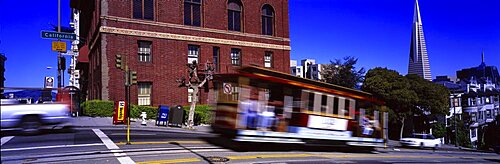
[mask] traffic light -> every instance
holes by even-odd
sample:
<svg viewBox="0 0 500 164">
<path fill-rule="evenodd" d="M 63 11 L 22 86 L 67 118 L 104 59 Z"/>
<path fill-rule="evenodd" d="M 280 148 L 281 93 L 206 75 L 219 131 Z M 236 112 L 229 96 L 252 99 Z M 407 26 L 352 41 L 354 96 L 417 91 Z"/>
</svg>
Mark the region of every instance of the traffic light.
<svg viewBox="0 0 500 164">
<path fill-rule="evenodd" d="M 138 84 L 137 83 L 137 72 L 135 71 L 130 71 L 130 85 Z"/>
<path fill-rule="evenodd" d="M 116 55 L 116 65 L 115 63 L 116 68 L 122 69 L 123 71 L 123 66 L 124 66 L 122 62 L 122 56 L 120 55 Z"/>
<path fill-rule="evenodd" d="M 59 69 L 61 70 L 65 70 L 66 68 L 66 58 L 62 56 L 61 55 L 59 62 Z"/>
</svg>

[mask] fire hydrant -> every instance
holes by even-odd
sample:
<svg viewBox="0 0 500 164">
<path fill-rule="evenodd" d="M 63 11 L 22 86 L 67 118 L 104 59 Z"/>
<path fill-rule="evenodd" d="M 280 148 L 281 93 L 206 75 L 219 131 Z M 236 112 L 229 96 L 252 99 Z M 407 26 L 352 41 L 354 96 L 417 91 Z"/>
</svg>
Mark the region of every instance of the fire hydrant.
<svg viewBox="0 0 500 164">
<path fill-rule="evenodd" d="M 142 119 L 141 125 L 145 125 L 146 127 L 147 123 L 146 120 L 147 116 L 146 112 L 142 112 L 142 114 L 140 116 Z"/>
</svg>

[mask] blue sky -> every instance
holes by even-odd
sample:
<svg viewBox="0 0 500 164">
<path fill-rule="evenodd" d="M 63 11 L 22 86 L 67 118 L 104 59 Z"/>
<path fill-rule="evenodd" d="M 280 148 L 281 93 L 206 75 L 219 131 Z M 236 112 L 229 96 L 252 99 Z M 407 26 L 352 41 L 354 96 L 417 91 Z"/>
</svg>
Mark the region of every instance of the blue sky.
<svg viewBox="0 0 500 164">
<path fill-rule="evenodd" d="M 378 67 L 386 67 L 396 70 L 402 74 L 406 74 L 407 70 L 414 1 L 410 0 L 289 0 L 290 15 L 291 59 L 315 58 L 319 63 L 327 63 L 331 60 L 349 55 L 359 58 L 358 66 L 367 69 Z M 500 0 L 480 0 L 476 1 L 454 0 L 420 0 L 419 3 L 433 78 L 437 75 L 455 75 L 456 70 L 480 65 L 481 53 L 484 49 L 487 65 L 500 66 Z M 56 76 L 56 53 L 51 51 L 51 40 L 40 38 L 40 30 L 51 30 L 50 24 L 57 24 L 57 1 L 53 0 L 28 2 L 22 1 L 0 0 L 0 47 L 0 53 L 5 53 L 7 57 L 5 77 L 7 86 L 42 87 L 44 76 Z M 69 0 L 62 0 L 62 25 L 69 26 L 70 13 Z M 67 85 L 68 81 L 67 73 L 64 78 Z M 50 70 L 46 70 L 47 65 L 54 68 Z M 10 6 L 23 6 L 21 9 Z"/>
</svg>

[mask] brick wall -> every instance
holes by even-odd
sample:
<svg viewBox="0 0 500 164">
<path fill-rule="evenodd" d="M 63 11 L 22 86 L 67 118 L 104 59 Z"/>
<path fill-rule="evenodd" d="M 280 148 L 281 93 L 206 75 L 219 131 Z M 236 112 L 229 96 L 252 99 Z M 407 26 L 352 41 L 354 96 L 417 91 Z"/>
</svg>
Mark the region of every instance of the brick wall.
<svg viewBox="0 0 500 164">
<path fill-rule="evenodd" d="M 187 105 L 187 88 L 179 88 L 175 80 L 183 76 L 187 76 L 187 61 L 188 45 L 196 45 L 200 46 L 199 62 L 213 61 L 213 47 L 220 47 L 220 73 L 233 72 L 239 67 L 231 65 L 230 52 L 232 47 L 241 49 L 241 59 L 243 65 L 264 65 L 264 55 L 266 51 L 273 52 L 273 69 L 282 72 L 289 72 L 290 51 L 282 49 L 262 48 L 250 46 L 238 46 L 227 44 L 219 44 L 169 39 L 145 37 L 124 34 L 104 33 L 97 35 L 91 35 L 89 44 L 93 44 L 89 57 L 89 99 L 98 99 L 121 100 L 125 99 L 124 84 L 124 73 L 115 67 L 115 54 L 127 59 L 131 70 L 138 71 L 138 82 L 152 82 L 151 104 L 155 106 L 160 104 L 175 105 L 179 104 Z M 243 1 L 243 32 L 235 32 L 227 31 L 227 0 L 205 0 L 203 4 L 202 27 L 183 26 L 183 0 L 156 0 L 155 5 L 155 21 L 132 19 L 130 0 L 110 0 L 104 5 L 100 5 L 101 8 L 108 6 L 102 13 L 107 13 L 106 17 L 101 17 L 99 23 L 93 23 L 95 27 L 86 30 L 95 29 L 104 26 L 135 30 L 176 34 L 263 43 L 286 46 L 290 45 L 288 38 L 288 0 L 251 0 Z M 261 7 L 265 4 L 271 4 L 275 11 L 275 36 L 261 36 Z M 138 61 L 138 41 L 152 41 L 152 62 L 144 63 Z M 137 84 L 131 87 L 131 100 L 133 104 L 137 104 Z M 202 93 L 200 99 L 201 103 L 206 103 L 208 97 L 207 93 Z M 102 77 L 104 72 L 108 72 L 106 77 Z"/>
</svg>

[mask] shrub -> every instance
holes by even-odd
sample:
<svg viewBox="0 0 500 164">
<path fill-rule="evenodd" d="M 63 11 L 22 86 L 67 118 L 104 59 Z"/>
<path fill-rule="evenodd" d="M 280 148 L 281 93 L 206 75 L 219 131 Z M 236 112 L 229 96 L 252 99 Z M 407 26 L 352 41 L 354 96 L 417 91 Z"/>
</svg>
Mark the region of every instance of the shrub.
<svg viewBox="0 0 500 164">
<path fill-rule="evenodd" d="M 93 117 L 111 117 L 113 116 L 114 106 L 114 102 L 112 101 L 98 100 L 91 100 L 85 102 L 81 104 L 82 112 L 83 115 Z M 146 112 L 147 114 L 147 118 L 150 119 L 156 119 L 156 116 L 158 111 L 157 107 L 147 106 L 143 106 L 131 105 L 131 117 L 134 118 L 139 118 L 141 112 Z"/>
<path fill-rule="evenodd" d="M 212 117 L 213 113 L 212 110 L 212 106 L 208 105 L 196 105 L 194 117 L 194 123 L 195 125 L 206 124 L 211 124 Z M 190 106 L 185 106 L 183 107 L 184 111 L 184 122 L 187 123 L 188 119 L 189 112 Z"/>
<path fill-rule="evenodd" d="M 113 114 L 114 102 L 110 101 L 96 100 L 89 100 L 91 101 L 87 101 L 81 104 L 82 112 L 83 115 L 93 117 L 112 117 Z"/>
<path fill-rule="evenodd" d="M 158 107 L 147 106 L 143 106 L 133 105 L 130 107 L 132 108 L 131 113 L 132 118 L 139 118 L 141 112 L 146 112 L 147 116 L 147 119 L 156 119 L 158 112 Z"/>
</svg>

